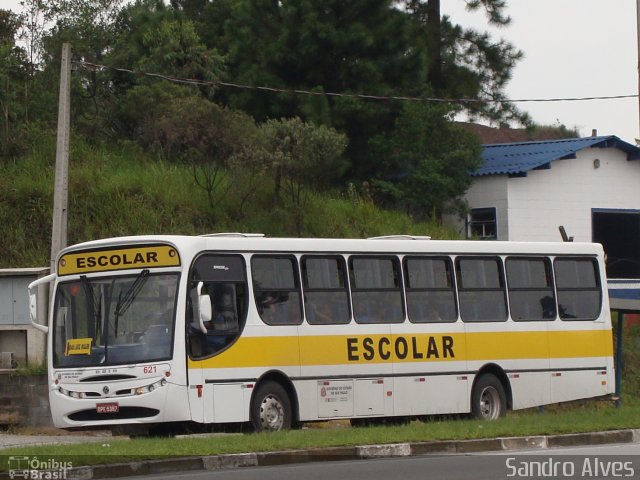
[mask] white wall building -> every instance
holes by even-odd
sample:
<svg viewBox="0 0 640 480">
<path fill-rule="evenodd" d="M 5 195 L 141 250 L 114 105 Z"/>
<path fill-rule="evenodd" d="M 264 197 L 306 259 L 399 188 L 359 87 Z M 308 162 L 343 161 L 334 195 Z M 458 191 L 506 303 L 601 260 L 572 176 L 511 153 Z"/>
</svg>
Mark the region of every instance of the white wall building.
<svg viewBox="0 0 640 480">
<path fill-rule="evenodd" d="M 483 151 L 484 164 L 473 175 L 473 182 L 465 197 L 470 209 L 466 219 L 448 218 L 447 222 L 455 224 L 464 237 L 516 241 L 563 241 L 558 227 L 563 226 L 569 236 L 578 241 L 602 243 L 608 257 L 607 270 L 609 279 L 623 279 L 627 283 L 634 279 L 634 290 L 639 302 L 633 308 L 640 307 L 640 148 L 625 142 L 615 136 L 596 136 L 583 138 L 486 145 Z"/>
<path fill-rule="evenodd" d="M 561 241 L 558 226 L 563 225 L 568 233 L 578 241 L 594 241 L 594 213 L 622 213 L 631 215 L 640 222 L 640 160 L 640 148 L 627 143 L 614 136 L 489 145 L 485 145 L 483 154 L 484 164 L 473 175 L 473 182 L 465 197 L 470 207 L 470 212 L 466 220 L 455 219 L 456 225 L 465 236 L 517 241 Z"/>
</svg>

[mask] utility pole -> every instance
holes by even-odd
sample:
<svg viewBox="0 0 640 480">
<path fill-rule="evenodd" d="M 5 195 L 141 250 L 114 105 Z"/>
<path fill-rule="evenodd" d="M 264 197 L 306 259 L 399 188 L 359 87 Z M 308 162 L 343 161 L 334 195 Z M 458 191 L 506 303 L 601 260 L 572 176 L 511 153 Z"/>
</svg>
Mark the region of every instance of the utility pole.
<svg viewBox="0 0 640 480">
<path fill-rule="evenodd" d="M 638 71 L 638 104 L 639 126 L 639 133 L 640 131 L 640 0 L 636 0 L 636 10 L 637 22 L 636 27 L 637 43 L 637 51 L 638 65 L 637 63 Z M 638 137 L 640 139 L 640 133 Z"/>
<path fill-rule="evenodd" d="M 64 43 L 62 49 L 60 83 L 58 120 L 54 193 L 51 248 L 50 273 L 56 272 L 56 258 L 60 250 L 67 246 L 68 184 L 69 144 L 70 116 L 70 92 L 71 70 L 71 47 L 70 43 Z"/>
</svg>

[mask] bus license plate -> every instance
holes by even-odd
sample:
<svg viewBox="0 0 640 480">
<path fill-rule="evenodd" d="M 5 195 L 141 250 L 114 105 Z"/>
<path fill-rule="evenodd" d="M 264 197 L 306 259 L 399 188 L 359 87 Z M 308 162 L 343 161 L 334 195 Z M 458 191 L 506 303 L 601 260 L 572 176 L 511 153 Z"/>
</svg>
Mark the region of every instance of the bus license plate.
<svg viewBox="0 0 640 480">
<path fill-rule="evenodd" d="M 101 414 L 102 413 L 115 413 L 119 412 L 119 404 L 117 403 L 101 403 L 103 404 L 98 404 L 96 405 L 96 409 L 97 413 Z"/>
</svg>

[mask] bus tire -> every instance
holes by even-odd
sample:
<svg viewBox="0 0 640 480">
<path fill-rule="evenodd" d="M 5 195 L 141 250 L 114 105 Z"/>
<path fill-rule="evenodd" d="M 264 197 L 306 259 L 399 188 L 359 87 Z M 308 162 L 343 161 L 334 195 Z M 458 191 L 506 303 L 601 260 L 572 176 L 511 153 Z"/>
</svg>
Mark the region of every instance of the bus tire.
<svg viewBox="0 0 640 480">
<path fill-rule="evenodd" d="M 493 374 L 483 374 L 477 380 L 474 385 L 471 398 L 471 408 L 473 417 L 478 419 L 489 420 L 494 420 L 506 415 L 507 403 L 505 391 L 503 386 L 499 379 Z"/>
<path fill-rule="evenodd" d="M 267 381 L 259 385 L 254 394 L 251 405 L 251 422 L 255 431 L 277 431 L 290 429 L 292 425 L 292 413 L 291 402 L 287 393 L 283 387 L 278 383 L 271 381 Z"/>
</svg>

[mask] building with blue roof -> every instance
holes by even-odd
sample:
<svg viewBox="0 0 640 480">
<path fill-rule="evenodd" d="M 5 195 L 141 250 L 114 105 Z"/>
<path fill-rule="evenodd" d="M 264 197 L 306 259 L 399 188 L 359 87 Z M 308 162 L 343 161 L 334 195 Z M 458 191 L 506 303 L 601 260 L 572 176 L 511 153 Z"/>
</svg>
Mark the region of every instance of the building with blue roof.
<svg viewBox="0 0 640 480">
<path fill-rule="evenodd" d="M 473 182 L 465 196 L 469 209 L 466 218 L 447 219 L 469 238 L 521 241 L 563 241 L 559 228 L 563 226 L 567 236 L 579 241 L 602 243 L 608 258 L 607 271 L 609 278 L 636 280 L 639 300 L 640 296 L 640 148 L 612 135 L 553 140 L 483 145 L 483 164 L 472 174 Z"/>
<path fill-rule="evenodd" d="M 585 149 L 592 148 L 605 149 L 610 148 L 617 149 L 627 154 L 629 160 L 640 160 L 640 148 L 623 141 L 615 136 L 601 136 L 547 141 L 541 141 L 501 144 L 484 145 L 482 155 L 484 163 L 473 175 L 477 177 L 487 175 L 515 175 L 526 176 L 529 171 L 539 169 L 551 169 L 551 163 L 557 160 L 577 159 L 577 153 Z"/>
</svg>

